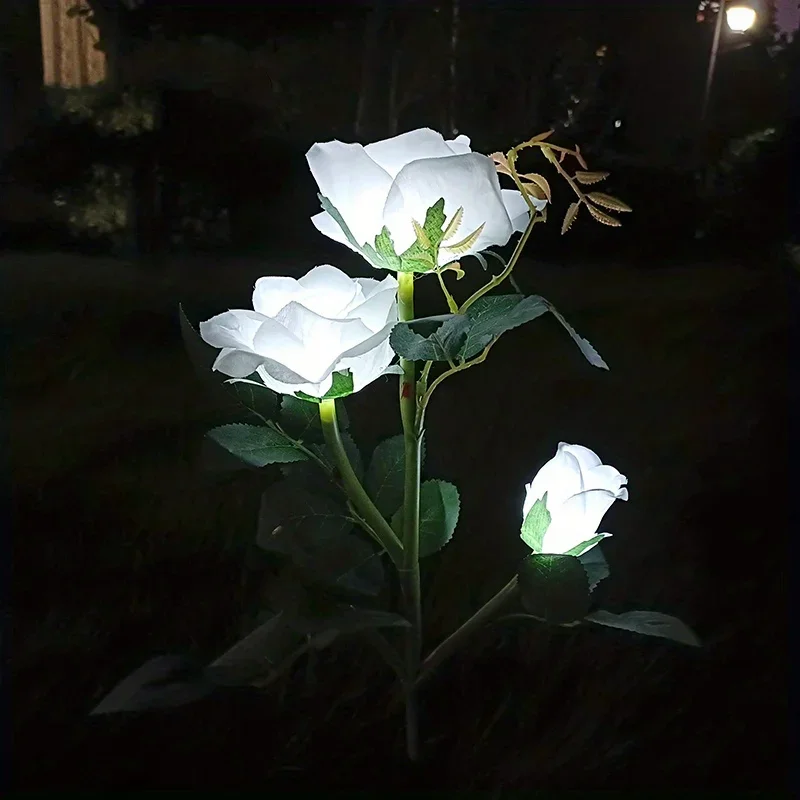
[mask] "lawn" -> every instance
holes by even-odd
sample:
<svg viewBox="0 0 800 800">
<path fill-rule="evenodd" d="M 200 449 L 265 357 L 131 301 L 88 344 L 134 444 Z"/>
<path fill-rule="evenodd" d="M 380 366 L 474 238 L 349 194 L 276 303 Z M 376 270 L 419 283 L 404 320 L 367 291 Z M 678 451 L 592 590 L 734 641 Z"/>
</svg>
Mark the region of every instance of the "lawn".
<svg viewBox="0 0 800 800">
<path fill-rule="evenodd" d="M 491 628 L 431 683 L 424 693 L 426 761 L 411 769 L 402 762 L 401 718 L 387 710 L 389 675 L 357 641 L 321 655 L 263 697 L 246 690 L 221 693 L 192 707 L 132 717 L 87 718 L 88 711 L 116 682 L 151 656 L 168 651 L 212 657 L 237 635 L 259 592 L 253 574 L 242 567 L 254 526 L 260 488 L 274 473 L 205 471 L 199 457 L 204 430 L 227 419 L 229 409 L 198 380 L 183 352 L 175 310 L 180 299 L 196 320 L 243 301 L 259 273 L 301 270 L 298 262 L 196 258 L 145 269 L 110 259 L 51 254 L 0 256 L 1 305 L 10 335 L 6 384 L 10 410 L 14 549 L 12 658 L 15 789 L 478 789 L 496 792 L 523 789 L 783 789 L 786 769 L 786 470 L 787 276 L 774 263 L 697 263 L 649 270 L 645 264 L 519 265 L 522 289 L 543 294 L 595 345 L 612 369 L 608 373 L 591 368 L 552 318 L 544 318 L 506 335 L 487 364 L 448 381 L 433 402 L 428 421 L 428 472 L 460 486 L 463 507 L 456 535 L 431 569 L 425 598 L 430 646 L 507 581 L 524 550 L 517 536 L 523 486 L 561 441 L 584 443 L 629 476 L 630 502 L 616 504 L 603 525 L 616 535 L 603 547 L 613 572 L 604 586 L 605 608 L 650 608 L 678 615 L 693 626 L 706 644 L 700 651 L 605 629 Z M 377 413 L 397 392 L 388 379 L 347 401 L 357 439 L 370 445 L 398 430 L 398 418 Z"/>
</svg>

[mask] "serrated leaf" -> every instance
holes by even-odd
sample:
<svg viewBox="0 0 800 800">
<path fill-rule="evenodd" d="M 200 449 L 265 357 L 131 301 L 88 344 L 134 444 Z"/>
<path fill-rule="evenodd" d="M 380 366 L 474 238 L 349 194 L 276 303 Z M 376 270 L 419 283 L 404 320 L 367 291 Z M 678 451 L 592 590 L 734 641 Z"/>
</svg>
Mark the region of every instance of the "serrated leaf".
<svg viewBox="0 0 800 800">
<path fill-rule="evenodd" d="M 609 370 L 608 365 L 591 344 L 577 333 L 555 307 L 548 302 L 549 309 L 552 314 L 565 329 L 573 340 L 577 345 L 581 352 L 590 364 L 598 368 Z"/>
<path fill-rule="evenodd" d="M 448 241 L 455 236 L 459 229 L 463 218 L 464 208 L 460 206 L 455 213 L 448 224 L 443 233 L 442 242 Z"/>
<path fill-rule="evenodd" d="M 610 215 L 600 210 L 589 203 L 585 204 L 593 218 L 602 224 L 613 227 L 620 227 L 622 223 Z"/>
<path fill-rule="evenodd" d="M 204 673 L 203 669 L 193 661 L 183 656 L 167 655 L 151 659 L 114 687 L 89 714 L 96 715 L 129 711 L 140 711 L 180 706 L 202 699 L 214 690 L 215 685 Z"/>
<path fill-rule="evenodd" d="M 263 385 L 257 385 L 253 383 L 238 382 L 230 384 L 239 402 L 255 416 L 265 422 L 273 417 L 278 404 L 278 395 Z"/>
<path fill-rule="evenodd" d="M 218 427 L 208 432 L 207 436 L 226 450 L 246 463 L 259 467 L 277 463 L 286 463 L 305 460 L 307 456 L 295 446 L 291 440 L 276 430 L 262 426 L 235 423 Z"/>
<path fill-rule="evenodd" d="M 568 208 L 562 223 L 561 232 L 562 236 L 570 229 L 576 218 L 581 204 L 577 201 L 570 204 Z"/>
<path fill-rule="evenodd" d="M 420 487 L 419 550 L 419 557 L 426 557 L 440 551 L 451 539 L 457 524 L 460 510 L 460 498 L 457 488 L 452 484 L 439 480 L 429 480 L 422 483 Z M 400 538 L 403 530 L 403 510 L 401 506 L 393 515 L 391 525 Z"/>
<path fill-rule="evenodd" d="M 390 345 L 397 354 L 409 360 L 420 361 L 452 361 L 457 358 L 463 347 L 471 322 L 466 316 L 453 314 L 398 323 L 393 329 L 390 335 Z"/>
<path fill-rule="evenodd" d="M 602 610 L 598 610 L 587 615 L 585 619 L 596 624 L 629 631 L 644 635 L 668 639 L 691 646 L 701 646 L 701 642 L 694 632 L 687 625 L 677 618 L 657 612 L 647 611 L 633 611 L 617 614 Z"/>
<path fill-rule="evenodd" d="M 579 170 L 575 172 L 574 177 L 576 181 L 584 185 L 591 185 L 600 182 L 608 177 L 610 173 L 602 171 L 585 171 Z"/>
<path fill-rule="evenodd" d="M 545 492 L 543 497 L 537 500 L 529 510 L 524 519 L 521 530 L 520 536 L 525 543 L 534 553 L 542 553 L 544 536 L 551 522 L 551 516 L 546 506 L 547 492 Z"/>
<path fill-rule="evenodd" d="M 453 255 L 464 255 L 469 251 L 478 239 L 482 232 L 485 225 L 483 222 L 478 228 L 458 243 L 442 247 Z"/>
<path fill-rule="evenodd" d="M 567 555 L 534 554 L 524 559 L 518 571 L 518 577 L 523 607 L 530 613 L 542 620 L 554 624 L 566 624 L 583 618 L 588 612 L 590 605 L 589 581 L 586 572 L 577 558 Z"/>
<path fill-rule="evenodd" d="M 535 195 L 538 199 L 545 199 L 549 202 L 551 202 L 551 189 L 549 183 L 544 176 L 537 173 L 527 173 L 519 175 L 520 179 L 524 179 L 534 184 L 541 192 L 541 196 Z M 530 191 L 530 187 L 525 188 Z"/>
<path fill-rule="evenodd" d="M 631 212 L 632 208 L 621 200 L 605 193 L 593 191 L 586 196 L 595 203 L 603 207 L 620 212 Z"/>
<path fill-rule="evenodd" d="M 321 427 L 319 419 L 319 404 L 289 395 L 284 395 L 281 399 L 279 419 L 280 426 L 290 435 L 300 441 L 310 439 L 319 440 L 321 436 Z"/>
<path fill-rule="evenodd" d="M 610 570 L 607 562 L 600 548 L 596 546 L 586 552 L 578 558 L 588 576 L 590 592 L 594 590 L 600 582 L 610 575 Z"/>
<path fill-rule="evenodd" d="M 401 256 L 401 262 L 398 271 L 403 272 L 425 273 L 433 271 L 436 267 L 432 257 L 424 253 L 418 256 L 409 256 L 405 255 Z"/>
<path fill-rule="evenodd" d="M 377 445 L 370 460 L 365 479 L 365 489 L 380 512 L 388 519 L 402 505 L 404 494 L 404 478 L 405 448 L 403 435 L 397 435 L 387 439 Z M 423 441 L 420 455 L 421 463 L 425 462 L 425 446 Z"/>
<path fill-rule="evenodd" d="M 298 566 L 312 574 L 316 579 L 329 585 L 371 595 L 379 593 L 383 581 L 383 565 L 375 546 L 353 532 L 353 525 L 343 505 L 329 496 L 312 493 L 303 486 L 284 479 L 267 489 L 262 496 L 256 543 L 265 550 L 287 556 Z"/>
<path fill-rule="evenodd" d="M 465 341 L 459 356 L 465 360 L 471 358 L 479 353 L 498 336 L 507 331 L 524 324 L 547 312 L 548 306 L 545 300 L 538 296 L 501 295 L 482 297 L 470 306 L 466 312 L 469 324 Z"/>
<path fill-rule="evenodd" d="M 446 218 L 444 207 L 445 203 L 444 198 L 440 198 L 436 203 L 427 210 L 423 226 L 424 232 L 430 247 L 435 247 L 441 243 L 443 236 L 443 228 Z"/>
<path fill-rule="evenodd" d="M 543 141 L 550 137 L 554 132 L 552 129 L 541 133 L 526 141 L 523 146 L 527 145 L 531 145 L 535 143 Z"/>
<path fill-rule="evenodd" d="M 588 166 L 585 161 L 580 151 L 580 147 L 576 143 L 574 150 L 574 156 L 584 170 L 588 170 Z"/>
<path fill-rule="evenodd" d="M 431 250 L 432 244 L 427 234 L 422 226 L 417 221 L 412 219 L 412 226 L 416 236 L 417 241 L 419 242 L 420 246 L 427 250 Z"/>
<path fill-rule="evenodd" d="M 392 269 L 397 269 L 400 262 L 400 258 L 396 251 L 388 228 L 384 226 L 379 234 L 375 238 L 375 250 L 385 261 Z"/>
<path fill-rule="evenodd" d="M 590 551 L 595 545 L 604 539 L 610 537 L 610 534 L 605 533 L 594 536 L 565 551 L 565 554 L 579 557 L 585 553 Z"/>
</svg>

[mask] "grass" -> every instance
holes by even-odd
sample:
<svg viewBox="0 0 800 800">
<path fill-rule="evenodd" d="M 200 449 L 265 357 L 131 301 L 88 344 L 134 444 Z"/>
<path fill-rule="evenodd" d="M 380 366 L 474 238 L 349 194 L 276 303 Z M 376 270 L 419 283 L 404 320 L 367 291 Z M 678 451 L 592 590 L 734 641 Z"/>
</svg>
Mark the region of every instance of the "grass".
<svg viewBox="0 0 800 800">
<path fill-rule="evenodd" d="M 585 789 L 778 789 L 784 783 L 785 629 L 784 397 L 785 279 L 778 265 L 699 264 L 649 271 L 636 265 L 520 266 L 519 283 L 548 297 L 608 361 L 611 372 L 592 370 L 554 321 L 546 318 L 507 335 L 485 366 L 453 379 L 437 394 L 429 414 L 428 471 L 461 487 L 462 515 L 454 540 L 442 554 L 426 586 L 429 647 L 506 581 L 523 549 L 516 536 L 523 486 L 560 440 L 585 443 L 629 476 L 631 501 L 617 504 L 604 523 L 615 535 L 604 549 L 612 567 L 605 606 L 651 608 L 678 615 L 694 626 L 707 645 L 699 652 L 602 629 L 494 628 L 479 636 L 465 655 L 445 667 L 424 694 L 427 762 L 412 769 L 403 762 L 400 723 L 386 708 L 389 675 L 355 643 L 324 653 L 266 696 L 233 691 L 184 709 L 138 717 L 86 718 L 87 712 L 115 683 L 154 654 L 177 651 L 212 657 L 236 637 L 259 592 L 242 566 L 244 545 L 252 539 L 262 476 L 252 472 L 207 474 L 198 467 L 199 443 L 206 428 L 226 419 L 227 409 L 205 393 L 183 355 L 175 313 L 178 299 L 208 315 L 243 300 L 258 273 L 301 269 L 300 263 L 183 261 L 148 272 L 120 262 L 54 254 L 0 258 L 5 293 L 1 301 L 11 336 L 7 382 L 10 400 L 14 515 L 13 656 L 17 789 L 287 788 L 292 789 Z M 387 380 L 349 401 L 357 439 L 372 443 L 396 431 L 397 421 L 380 413 L 381 403 L 394 403 L 396 388 Z"/>
</svg>

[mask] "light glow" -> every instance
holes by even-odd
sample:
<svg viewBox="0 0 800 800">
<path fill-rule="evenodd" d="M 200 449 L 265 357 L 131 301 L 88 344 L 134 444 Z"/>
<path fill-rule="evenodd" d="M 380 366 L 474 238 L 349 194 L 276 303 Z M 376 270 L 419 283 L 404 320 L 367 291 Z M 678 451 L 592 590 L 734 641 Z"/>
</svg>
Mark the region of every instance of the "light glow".
<svg viewBox="0 0 800 800">
<path fill-rule="evenodd" d="M 740 4 L 730 6 L 726 10 L 726 20 L 728 25 L 731 30 L 737 33 L 743 33 L 752 28 L 755 23 L 757 16 L 756 12 L 751 6 Z"/>
</svg>

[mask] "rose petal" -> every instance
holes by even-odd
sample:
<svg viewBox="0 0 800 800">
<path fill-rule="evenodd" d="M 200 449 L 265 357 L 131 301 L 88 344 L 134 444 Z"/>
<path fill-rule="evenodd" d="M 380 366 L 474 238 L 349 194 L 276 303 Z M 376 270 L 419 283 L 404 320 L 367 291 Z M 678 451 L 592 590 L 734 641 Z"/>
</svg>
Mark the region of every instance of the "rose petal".
<svg viewBox="0 0 800 800">
<path fill-rule="evenodd" d="M 287 304 L 297 297 L 302 291 L 296 279 L 288 277 L 266 276 L 258 279 L 255 283 L 252 300 L 255 311 L 267 317 L 272 317 L 276 314 Z"/>
<path fill-rule="evenodd" d="M 408 164 L 419 159 L 426 159 L 448 157 L 453 155 L 455 151 L 445 141 L 442 135 L 428 128 L 422 128 L 387 139 L 366 145 L 364 149 L 368 156 L 393 178 Z"/>
<path fill-rule="evenodd" d="M 309 383 L 280 380 L 272 374 L 276 372 L 283 377 L 284 375 L 280 369 L 276 370 L 269 368 L 277 365 L 269 364 L 258 368 L 257 372 L 266 386 L 277 393 L 293 395 L 300 392 L 316 397 L 322 397 L 331 389 L 333 379 L 331 373 L 318 383 Z"/>
<path fill-rule="evenodd" d="M 372 242 L 381 229 L 382 208 L 392 183 L 391 176 L 372 159 L 361 145 L 333 141 L 313 145 L 305 156 L 322 195 L 328 198 L 344 219 L 359 245 Z"/>
<path fill-rule="evenodd" d="M 563 442 L 559 444 L 559 450 L 563 449 L 572 454 L 577 460 L 580 465 L 582 471 L 586 471 L 594 468 L 602 464 L 602 460 L 590 449 L 580 445 L 568 444 Z"/>
<path fill-rule="evenodd" d="M 337 242 L 345 245 L 355 252 L 360 252 L 348 239 L 338 224 L 328 213 L 323 211 L 311 217 L 312 224 L 316 227 L 319 232 Z"/>
<path fill-rule="evenodd" d="M 231 348 L 223 348 L 217 356 L 213 365 L 212 369 L 233 378 L 243 378 L 252 374 L 263 363 L 263 357 L 257 354 L 243 350 Z"/>
<path fill-rule="evenodd" d="M 530 210 L 521 193 L 516 190 L 506 189 L 502 189 L 501 194 L 502 200 L 512 224 L 514 231 L 519 232 L 524 231 L 528 224 L 530 216 Z"/>
<path fill-rule="evenodd" d="M 617 498 L 615 493 L 600 489 L 593 489 L 576 494 L 557 506 L 551 506 L 548 498 L 548 509 L 551 514 L 551 523 L 546 532 L 543 543 L 543 552 L 562 553 L 583 542 L 595 535 L 605 514 Z"/>
<path fill-rule="evenodd" d="M 367 352 L 355 358 L 344 358 L 339 361 L 336 370 L 350 369 L 353 379 L 354 391 L 359 391 L 367 385 L 386 373 L 389 366 L 396 356 L 389 343 L 388 335 L 384 340 Z"/>
<path fill-rule="evenodd" d="M 541 468 L 527 488 L 527 494 L 523 509 L 523 518 L 536 501 L 542 498 L 546 491 L 548 495 L 547 502 L 548 511 L 558 507 L 570 497 L 583 490 L 583 486 L 579 462 L 563 447 L 559 445 L 556 455 Z"/>
<path fill-rule="evenodd" d="M 231 310 L 215 316 L 199 325 L 199 332 L 203 340 L 208 344 L 214 347 L 253 350 L 253 343 L 260 326 L 266 321 L 266 317 L 254 311 L 244 310 Z"/>
<path fill-rule="evenodd" d="M 381 330 L 388 322 L 397 323 L 397 294 L 396 281 L 392 278 L 381 284 L 379 290 L 373 292 L 358 305 L 348 310 L 347 314 L 348 318 L 356 318 L 361 320 L 367 328 L 374 332 Z"/>
<path fill-rule="evenodd" d="M 415 161 L 403 168 L 397 176 L 389 192 L 384 211 L 384 221 L 391 232 L 398 254 L 408 248 L 416 238 L 411 219 L 422 222 L 428 209 L 442 197 L 445 202 L 445 213 L 451 215 L 460 207 L 465 208 L 460 229 L 467 236 L 483 225 L 482 231 L 468 252 L 476 252 L 494 245 L 505 245 L 514 230 L 503 203 L 497 175 L 490 159 L 479 154 L 471 154 Z M 453 255 L 443 248 L 440 251 L 440 263 L 445 264 L 453 259 Z"/>
<path fill-rule="evenodd" d="M 446 142 L 453 154 L 461 155 L 472 152 L 470 145 L 471 139 L 463 134 L 456 136 L 455 140 L 447 140 Z"/>
<path fill-rule="evenodd" d="M 354 280 L 337 268 L 330 265 L 320 265 L 298 280 L 298 284 L 303 291 L 296 301 L 325 318 L 339 318 L 352 303 L 359 292 L 359 287 Z"/>
</svg>

